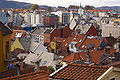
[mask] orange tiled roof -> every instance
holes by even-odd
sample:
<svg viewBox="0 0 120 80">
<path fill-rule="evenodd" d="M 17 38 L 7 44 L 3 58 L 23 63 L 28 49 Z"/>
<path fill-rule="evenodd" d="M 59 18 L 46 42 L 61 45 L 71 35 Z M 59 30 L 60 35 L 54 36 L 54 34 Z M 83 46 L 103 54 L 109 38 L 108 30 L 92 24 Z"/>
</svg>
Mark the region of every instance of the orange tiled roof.
<svg viewBox="0 0 120 80">
<path fill-rule="evenodd" d="M 73 62 L 78 60 L 82 60 L 81 56 L 77 53 L 74 53 L 64 58 L 63 61 L 69 62 Z"/>
<path fill-rule="evenodd" d="M 73 62 L 78 60 L 82 60 L 87 61 L 86 53 L 84 52 L 80 52 L 78 53 L 74 53 L 64 58 L 63 61 L 69 62 Z M 97 64 L 99 63 L 99 60 L 101 56 L 101 54 L 105 54 L 107 53 L 103 50 L 99 50 L 101 51 L 92 51 L 89 53 L 92 58 L 92 62 L 93 62 Z M 110 53 L 112 53 L 116 52 L 116 50 L 112 50 L 114 49 L 110 50 Z"/>
<path fill-rule="evenodd" d="M 95 39 L 96 38 L 89 39 L 91 38 L 86 38 L 86 39 L 79 48 L 79 49 L 83 49 L 83 50 L 88 48 L 89 44 L 94 44 L 94 50 L 98 50 L 97 49 L 100 45 L 103 40 Z"/>
<path fill-rule="evenodd" d="M 58 72 L 52 76 L 51 77 L 51 78 L 58 79 L 73 80 L 97 80 L 102 74 L 106 72 L 109 68 L 108 66 L 99 66 L 91 65 L 77 64 L 70 64 L 68 65 Z"/>
<path fill-rule="evenodd" d="M 27 35 L 26 31 L 24 30 L 13 30 L 13 32 L 11 36 L 11 39 L 14 40 L 14 35 L 17 33 L 22 33 L 22 37 L 26 37 Z"/>
<path fill-rule="evenodd" d="M 11 27 L 15 30 L 22 30 L 24 29 L 20 26 L 13 26 Z"/>
<path fill-rule="evenodd" d="M 15 76 L 17 73 L 15 69 L 10 69 L 12 70 L 8 70 L 1 72 L 0 73 L 0 79 L 3 78 L 8 77 Z"/>
<path fill-rule="evenodd" d="M 5 78 L 1 79 L 0 80 L 48 80 L 49 76 L 49 73 L 48 73 L 44 71 L 37 71 L 39 72 L 34 72 L 26 74 L 16 76 L 12 77 Z"/>
<path fill-rule="evenodd" d="M 111 12 L 113 10 L 105 10 L 101 9 L 101 10 L 94 9 L 92 10 L 85 10 L 88 12 Z"/>
<path fill-rule="evenodd" d="M 97 65 L 99 62 L 99 60 L 101 56 L 101 54 L 105 54 L 107 53 L 103 50 L 99 50 L 101 51 L 92 51 L 89 53 L 92 58 L 92 62 L 95 62 Z M 80 52 L 79 54 L 78 52 L 79 56 L 80 54 L 84 61 L 85 60 L 86 61 L 87 60 L 86 55 L 86 53 L 84 52 Z M 110 52 L 111 54 L 117 51 L 113 49 L 111 49 Z"/>
</svg>

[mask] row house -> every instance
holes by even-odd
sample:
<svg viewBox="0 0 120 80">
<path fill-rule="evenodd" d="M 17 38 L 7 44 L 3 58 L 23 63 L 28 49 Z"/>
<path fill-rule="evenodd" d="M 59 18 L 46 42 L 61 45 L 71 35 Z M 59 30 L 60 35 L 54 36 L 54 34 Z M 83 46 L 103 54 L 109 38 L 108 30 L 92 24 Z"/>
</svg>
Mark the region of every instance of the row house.
<svg viewBox="0 0 120 80">
<path fill-rule="evenodd" d="M 59 21 L 59 17 L 57 15 L 53 14 L 47 14 L 49 15 L 44 15 L 43 18 L 43 24 L 46 26 L 51 26 L 58 25 Z"/>
<path fill-rule="evenodd" d="M 71 19 L 72 14 L 71 14 L 68 12 L 56 11 L 58 12 L 51 12 L 54 14 L 58 16 L 59 16 L 59 24 L 66 25 L 64 24 L 69 24 Z"/>
<path fill-rule="evenodd" d="M 102 37 L 109 37 L 110 35 L 114 37 L 114 38 L 118 38 L 120 35 L 120 25 L 109 24 L 105 24 L 105 26 L 103 23 L 102 28 Z"/>
<path fill-rule="evenodd" d="M 31 33 L 32 40 L 39 43 L 40 41 L 43 45 L 44 43 L 44 38 L 43 34 L 45 29 L 41 27 L 36 27 Z"/>
<path fill-rule="evenodd" d="M 24 23 L 30 25 L 38 24 L 42 25 L 43 24 L 42 19 L 42 15 L 41 14 L 33 13 L 26 13 L 24 17 Z"/>
<path fill-rule="evenodd" d="M 91 10 L 86 10 L 86 14 L 95 16 L 96 17 L 109 17 L 108 13 L 112 12 L 112 10 L 102 10 L 95 9 Z"/>
</svg>

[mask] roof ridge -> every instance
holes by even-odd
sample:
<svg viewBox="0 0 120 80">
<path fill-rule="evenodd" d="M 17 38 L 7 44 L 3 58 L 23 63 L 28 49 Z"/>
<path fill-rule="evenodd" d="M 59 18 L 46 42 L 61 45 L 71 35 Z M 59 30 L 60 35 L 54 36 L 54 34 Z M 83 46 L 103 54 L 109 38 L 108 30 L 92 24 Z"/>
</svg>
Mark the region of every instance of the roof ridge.
<svg viewBox="0 0 120 80">
<path fill-rule="evenodd" d="M 109 66 L 102 66 L 92 65 L 82 64 L 78 64 L 72 63 L 68 65 L 76 66 L 89 67 L 102 68 L 109 68 Z"/>
<path fill-rule="evenodd" d="M 43 70 L 41 70 L 37 72 L 33 72 L 21 75 L 15 76 L 4 78 L 2 78 L 7 80 L 8 79 L 14 79 L 20 77 L 26 76 L 29 75 L 29 76 L 34 74 L 38 74 L 42 72 L 43 73 L 45 73 L 49 75 L 50 73 L 47 72 Z"/>
</svg>

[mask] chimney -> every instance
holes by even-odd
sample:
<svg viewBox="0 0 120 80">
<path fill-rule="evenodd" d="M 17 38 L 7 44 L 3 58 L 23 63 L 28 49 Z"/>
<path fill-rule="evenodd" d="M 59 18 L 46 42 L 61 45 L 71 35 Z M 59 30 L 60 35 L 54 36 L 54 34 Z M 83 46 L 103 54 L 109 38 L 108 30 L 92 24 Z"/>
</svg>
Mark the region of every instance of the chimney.
<svg viewBox="0 0 120 80">
<path fill-rule="evenodd" d="M 92 62 L 92 58 L 89 53 L 89 49 L 88 49 L 86 54 L 87 62 L 90 64 Z"/>
<path fill-rule="evenodd" d="M 41 59 L 39 60 L 35 62 L 34 61 L 35 67 L 35 72 L 39 71 L 39 65 L 41 61 Z"/>
<path fill-rule="evenodd" d="M 116 41 L 116 52 L 120 52 L 120 40 L 119 37 Z"/>
<path fill-rule="evenodd" d="M 20 63 L 18 61 L 15 65 L 17 71 L 17 75 L 20 75 Z"/>
<path fill-rule="evenodd" d="M 107 53 L 105 54 L 110 54 L 110 46 L 106 46 L 104 49 L 104 51 Z"/>
</svg>

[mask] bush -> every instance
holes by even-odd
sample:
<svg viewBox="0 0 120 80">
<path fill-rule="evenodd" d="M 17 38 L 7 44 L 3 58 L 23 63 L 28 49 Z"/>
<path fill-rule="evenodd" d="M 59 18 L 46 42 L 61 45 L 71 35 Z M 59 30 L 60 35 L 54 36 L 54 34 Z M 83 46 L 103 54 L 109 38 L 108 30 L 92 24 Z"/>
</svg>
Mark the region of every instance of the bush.
<svg viewBox="0 0 120 80">
<path fill-rule="evenodd" d="M 48 66 L 48 69 L 52 72 L 56 71 L 55 70 L 52 66 Z"/>
</svg>

